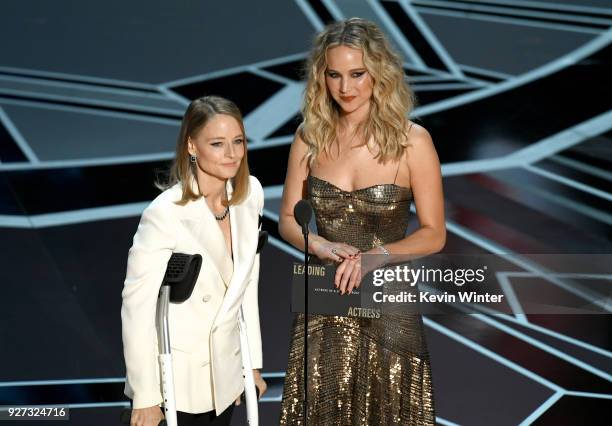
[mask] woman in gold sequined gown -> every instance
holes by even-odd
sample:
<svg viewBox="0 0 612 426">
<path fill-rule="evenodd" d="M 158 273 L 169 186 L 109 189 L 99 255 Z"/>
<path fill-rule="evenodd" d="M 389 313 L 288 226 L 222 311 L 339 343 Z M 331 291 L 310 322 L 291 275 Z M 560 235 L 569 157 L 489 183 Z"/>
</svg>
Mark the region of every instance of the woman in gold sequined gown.
<svg viewBox="0 0 612 426">
<path fill-rule="evenodd" d="M 407 117 L 413 106 L 411 91 L 405 82 L 401 62 L 378 27 L 369 21 L 354 18 L 327 26 L 315 39 L 307 70 L 307 84 L 302 112 L 304 119 L 292 145 L 282 201 L 279 229 L 283 238 L 299 249 L 303 246 L 301 231 L 293 216 L 293 205 L 304 197 L 312 201 L 318 233 L 309 238 L 309 252 L 323 261 L 338 263 L 335 284 L 341 294 L 349 293 L 360 284 L 362 254 L 378 254 L 385 263 L 409 256 L 422 256 L 440 251 L 445 243 L 444 209 L 439 161 L 429 133 L 422 127 L 409 121 Z M 431 371 L 421 315 L 413 313 L 385 313 L 379 318 L 361 318 L 309 315 L 308 332 L 308 426 L 435 425 Z M 301 313 L 294 320 L 280 418 L 280 425 L 303 425 L 303 362 L 304 322 Z M 415 204 L 420 227 L 410 235 L 406 235 L 412 200 Z"/>
</svg>

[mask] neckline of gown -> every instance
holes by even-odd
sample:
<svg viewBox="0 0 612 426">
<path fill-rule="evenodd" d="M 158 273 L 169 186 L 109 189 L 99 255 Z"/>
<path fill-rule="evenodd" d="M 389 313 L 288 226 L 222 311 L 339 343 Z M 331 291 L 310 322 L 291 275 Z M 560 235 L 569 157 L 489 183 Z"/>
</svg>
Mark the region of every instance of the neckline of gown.
<svg viewBox="0 0 612 426">
<path fill-rule="evenodd" d="M 332 183 L 324 179 L 308 174 L 308 178 L 317 180 L 321 182 L 325 183 L 340 191 L 341 192 L 350 194 L 363 191 L 382 186 L 390 186 L 395 187 L 401 190 L 407 191 L 410 195 L 412 193 L 411 189 L 407 187 L 398 185 L 394 183 L 376 184 L 361 188 L 358 188 L 350 191 L 343 189 Z"/>
</svg>

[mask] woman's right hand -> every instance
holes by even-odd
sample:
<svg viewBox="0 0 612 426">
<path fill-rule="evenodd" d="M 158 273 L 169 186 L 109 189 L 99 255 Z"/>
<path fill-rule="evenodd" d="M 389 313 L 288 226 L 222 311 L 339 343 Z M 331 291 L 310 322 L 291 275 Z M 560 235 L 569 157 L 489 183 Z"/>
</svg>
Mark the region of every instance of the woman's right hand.
<svg viewBox="0 0 612 426">
<path fill-rule="evenodd" d="M 159 422 L 163 420 L 164 418 L 163 414 L 159 406 L 155 405 L 155 406 L 139 409 L 133 409 L 131 415 L 130 426 L 158 426 Z"/>
<path fill-rule="evenodd" d="M 353 259 L 360 255 L 360 250 L 348 244 L 339 242 L 331 242 L 320 237 L 311 243 L 311 253 L 324 262 L 329 261 L 337 263 L 341 262 L 345 259 Z"/>
</svg>

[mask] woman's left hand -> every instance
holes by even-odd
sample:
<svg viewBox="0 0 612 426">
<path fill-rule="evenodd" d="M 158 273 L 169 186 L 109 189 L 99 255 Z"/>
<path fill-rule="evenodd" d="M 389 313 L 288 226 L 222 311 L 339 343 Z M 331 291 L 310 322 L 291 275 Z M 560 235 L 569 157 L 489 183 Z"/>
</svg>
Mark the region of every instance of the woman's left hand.
<svg viewBox="0 0 612 426">
<path fill-rule="evenodd" d="M 346 258 L 337 266 L 334 284 L 341 294 L 350 294 L 352 290 L 360 287 L 362 279 L 375 269 L 385 266 L 386 256 L 381 256 L 381 251 L 376 247 L 366 252 L 360 253 L 353 258 Z M 365 258 L 361 255 L 379 255 L 377 256 L 369 256 L 366 262 L 361 261 Z"/>
<path fill-rule="evenodd" d="M 258 399 L 260 399 L 267 389 L 267 385 L 265 381 L 263 379 L 259 370 L 254 369 L 253 371 L 254 381 L 258 391 L 259 391 Z M 241 405 L 241 398 L 245 395 L 243 394 L 236 399 L 235 404 L 237 406 Z"/>
<path fill-rule="evenodd" d="M 340 292 L 340 294 L 350 294 L 354 288 L 359 288 L 362 279 L 361 264 L 361 256 L 357 255 L 356 257 L 344 259 L 339 265 L 336 270 L 334 283 L 336 287 Z"/>
<path fill-rule="evenodd" d="M 264 379 L 263 379 L 259 370 L 253 370 L 254 379 L 255 383 L 256 386 L 259 391 L 259 400 L 267 390 L 267 384 Z"/>
</svg>

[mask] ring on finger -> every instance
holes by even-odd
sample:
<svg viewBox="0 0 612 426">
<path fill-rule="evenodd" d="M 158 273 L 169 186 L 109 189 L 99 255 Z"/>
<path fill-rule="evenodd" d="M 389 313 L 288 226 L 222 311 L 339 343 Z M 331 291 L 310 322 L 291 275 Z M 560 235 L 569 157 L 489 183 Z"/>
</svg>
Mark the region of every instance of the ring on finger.
<svg viewBox="0 0 612 426">
<path fill-rule="evenodd" d="M 333 254 L 337 254 L 338 251 L 337 248 L 332 248 L 331 251 Z"/>
</svg>

